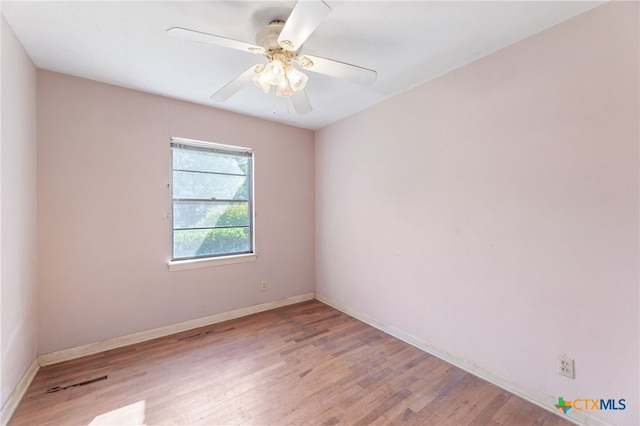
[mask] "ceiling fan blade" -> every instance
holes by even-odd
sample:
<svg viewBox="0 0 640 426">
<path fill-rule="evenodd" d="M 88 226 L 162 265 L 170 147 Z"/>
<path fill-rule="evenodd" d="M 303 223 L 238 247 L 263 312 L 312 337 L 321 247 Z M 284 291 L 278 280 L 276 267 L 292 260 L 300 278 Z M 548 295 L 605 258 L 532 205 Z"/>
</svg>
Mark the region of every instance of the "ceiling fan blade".
<svg viewBox="0 0 640 426">
<path fill-rule="evenodd" d="M 374 83 L 377 77 L 377 72 L 373 70 L 346 63 L 338 61 L 310 55 L 302 55 L 297 61 L 303 69 L 335 77 L 349 80 L 361 84 L 368 85 Z"/>
<path fill-rule="evenodd" d="M 252 67 L 238 76 L 216 92 L 210 97 L 213 101 L 220 102 L 226 101 L 228 99 L 252 81 L 252 79 L 255 74 L 255 66 Z"/>
<path fill-rule="evenodd" d="M 183 40 L 194 41 L 235 49 L 257 54 L 264 54 L 265 52 L 264 48 L 244 42 L 224 37 L 187 29 L 178 27 L 174 27 L 166 30 L 166 35 Z"/>
<path fill-rule="evenodd" d="M 298 0 L 284 26 L 277 40 L 279 45 L 285 49 L 290 51 L 294 51 L 298 50 L 310 35 L 331 12 L 331 8 L 322 0 Z"/>
<path fill-rule="evenodd" d="M 309 100 L 305 91 L 301 90 L 296 92 L 291 95 L 289 99 L 290 99 L 298 115 L 299 114 L 305 114 L 311 112 L 312 108 Z"/>
</svg>

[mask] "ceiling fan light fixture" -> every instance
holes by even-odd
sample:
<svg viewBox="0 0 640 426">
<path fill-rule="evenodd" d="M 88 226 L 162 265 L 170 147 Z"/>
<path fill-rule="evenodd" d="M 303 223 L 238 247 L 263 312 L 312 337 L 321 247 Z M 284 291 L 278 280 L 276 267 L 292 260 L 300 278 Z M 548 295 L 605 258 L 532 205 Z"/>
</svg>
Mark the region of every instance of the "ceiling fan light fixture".
<svg viewBox="0 0 640 426">
<path fill-rule="evenodd" d="M 285 69 L 285 73 L 287 77 L 290 86 L 293 91 L 299 91 L 304 89 L 309 78 L 303 73 L 299 71 L 291 65 L 287 65 Z"/>
<path fill-rule="evenodd" d="M 253 83 L 258 87 L 263 90 L 264 94 L 270 92 L 271 84 L 268 77 L 265 72 L 266 66 L 263 64 L 258 64 L 254 70 L 255 74 L 252 79 Z"/>
<path fill-rule="evenodd" d="M 261 89 L 265 94 L 270 92 L 271 85 L 261 80 L 260 78 L 254 77 L 253 81 L 255 85 Z"/>
<path fill-rule="evenodd" d="M 271 86 L 275 86 L 275 95 L 281 97 L 289 97 L 295 92 L 300 91 L 304 89 L 308 80 L 306 75 L 291 65 L 289 61 L 290 58 L 278 52 L 274 52 L 269 58 L 269 62 L 265 64 L 258 64 L 254 69 L 254 75 L 252 78 L 253 83 L 265 93 L 269 93 Z"/>
<path fill-rule="evenodd" d="M 282 82 L 275 86 L 275 90 L 276 96 L 283 97 L 288 97 L 292 95 L 294 91 L 292 89 L 287 78 L 285 77 L 282 81 Z"/>
<path fill-rule="evenodd" d="M 278 59 L 272 59 L 267 65 L 263 72 L 271 85 L 277 85 L 281 83 L 285 77 L 285 68 L 283 63 Z"/>
</svg>

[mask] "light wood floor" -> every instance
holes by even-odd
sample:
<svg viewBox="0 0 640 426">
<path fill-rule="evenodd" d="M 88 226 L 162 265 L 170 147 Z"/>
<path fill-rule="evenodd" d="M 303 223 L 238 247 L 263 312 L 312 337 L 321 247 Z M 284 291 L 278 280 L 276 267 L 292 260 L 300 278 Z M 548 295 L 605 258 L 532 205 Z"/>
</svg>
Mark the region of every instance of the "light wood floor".
<svg viewBox="0 0 640 426">
<path fill-rule="evenodd" d="M 310 301 L 42 368 L 36 376 L 11 420 L 9 425 L 145 424 L 149 425 L 234 424 L 285 425 L 292 424 L 334 425 L 339 424 L 444 424 L 570 425 L 564 419 L 444 362 L 317 301 Z"/>
</svg>

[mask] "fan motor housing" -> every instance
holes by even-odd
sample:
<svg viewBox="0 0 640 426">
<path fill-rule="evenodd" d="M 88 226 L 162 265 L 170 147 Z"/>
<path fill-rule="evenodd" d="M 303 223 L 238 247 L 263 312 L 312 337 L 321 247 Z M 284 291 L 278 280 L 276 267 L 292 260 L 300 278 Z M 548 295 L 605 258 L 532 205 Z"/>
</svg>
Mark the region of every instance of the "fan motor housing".
<svg viewBox="0 0 640 426">
<path fill-rule="evenodd" d="M 278 38 L 286 22 L 282 20 L 273 20 L 267 25 L 261 28 L 256 35 L 256 43 L 267 51 L 277 51 L 282 49 L 278 42 Z M 294 56 L 298 54 L 302 47 L 301 45 L 300 48 L 293 52 L 291 52 Z"/>
</svg>

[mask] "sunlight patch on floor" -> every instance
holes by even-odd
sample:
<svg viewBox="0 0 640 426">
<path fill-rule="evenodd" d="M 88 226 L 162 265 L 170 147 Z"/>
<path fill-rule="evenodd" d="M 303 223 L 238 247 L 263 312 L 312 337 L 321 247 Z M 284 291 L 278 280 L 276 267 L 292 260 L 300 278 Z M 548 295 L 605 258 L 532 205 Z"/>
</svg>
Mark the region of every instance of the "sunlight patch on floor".
<svg viewBox="0 0 640 426">
<path fill-rule="evenodd" d="M 141 426 L 145 424 L 145 399 L 131 404 L 96 416 L 89 425 L 130 425 Z"/>
</svg>

